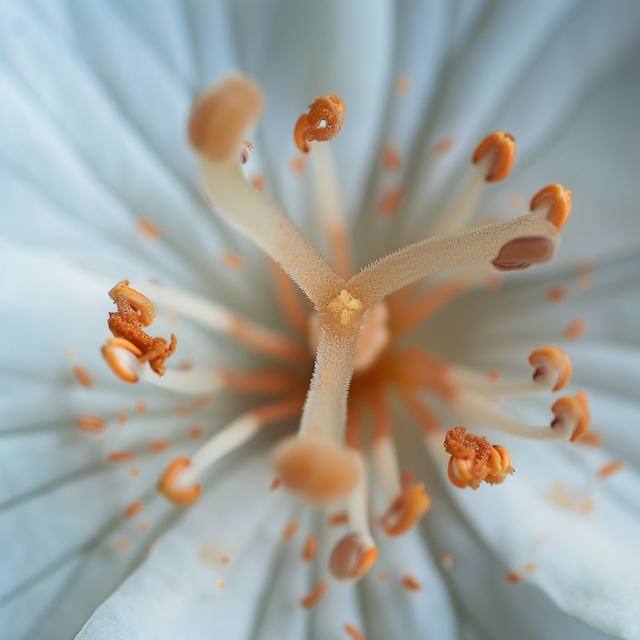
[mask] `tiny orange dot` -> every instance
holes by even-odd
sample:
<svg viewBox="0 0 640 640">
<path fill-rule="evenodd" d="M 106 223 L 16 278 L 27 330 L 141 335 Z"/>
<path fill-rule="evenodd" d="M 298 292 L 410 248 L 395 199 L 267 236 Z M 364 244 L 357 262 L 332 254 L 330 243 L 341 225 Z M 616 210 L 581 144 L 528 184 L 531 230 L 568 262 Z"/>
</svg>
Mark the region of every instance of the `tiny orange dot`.
<svg viewBox="0 0 640 640">
<path fill-rule="evenodd" d="M 441 560 L 444 565 L 451 565 L 453 562 L 453 556 L 451 553 L 447 552 L 442 555 Z"/>
<path fill-rule="evenodd" d="M 489 380 L 493 382 L 499 382 L 501 378 L 501 374 L 500 370 L 496 369 L 491 369 L 493 370 L 489 371 L 488 376 Z"/>
<path fill-rule="evenodd" d="M 586 446 L 591 447 L 598 447 L 602 446 L 603 439 L 601 433 L 597 431 L 593 430 L 588 430 L 581 436 L 576 440 L 576 443 Z"/>
<path fill-rule="evenodd" d="M 407 93 L 412 87 L 412 81 L 407 75 L 401 75 L 396 78 L 395 87 L 397 92 L 402 93 Z"/>
<path fill-rule="evenodd" d="M 185 406 L 180 406 L 177 411 L 179 416 L 184 417 L 188 416 L 190 414 L 190 410 L 189 407 Z"/>
<path fill-rule="evenodd" d="M 130 474 L 134 477 L 139 475 L 139 468 L 137 467 L 132 467 L 130 470 Z"/>
<path fill-rule="evenodd" d="M 143 531 L 147 530 L 149 526 L 149 523 L 145 521 L 142 521 L 141 523 L 140 521 L 139 528 L 142 532 Z"/>
<path fill-rule="evenodd" d="M 156 241 L 162 239 L 162 234 L 160 230 L 157 225 L 148 218 L 144 217 L 139 217 L 137 220 L 137 227 L 140 232 L 146 237 L 151 240 Z"/>
<path fill-rule="evenodd" d="M 125 510 L 124 515 L 126 518 L 131 519 L 137 516 L 143 509 L 143 503 L 140 499 L 130 504 Z"/>
<path fill-rule="evenodd" d="M 282 540 L 287 541 L 291 539 L 295 535 L 299 529 L 300 525 L 297 521 L 293 521 L 287 526 L 282 535 Z"/>
<path fill-rule="evenodd" d="M 135 406 L 135 412 L 139 414 L 144 414 L 148 409 L 148 404 L 143 401 L 139 401 Z"/>
<path fill-rule="evenodd" d="M 437 156 L 443 156 L 453 149 L 455 145 L 455 137 L 451 135 L 446 137 L 434 145 L 433 150 L 433 154 Z"/>
<path fill-rule="evenodd" d="M 421 583 L 416 580 L 412 575 L 408 574 L 402 577 L 402 585 L 405 589 L 409 591 L 414 592 L 421 591 L 422 587 Z"/>
<path fill-rule="evenodd" d="M 349 520 L 347 512 L 339 512 L 329 516 L 328 521 L 329 526 L 339 526 L 345 524 L 347 524 Z"/>
<path fill-rule="evenodd" d="M 621 471 L 623 467 L 623 462 L 620 460 L 615 460 L 605 465 L 599 469 L 597 474 L 600 479 L 604 479 L 609 477 Z"/>
<path fill-rule="evenodd" d="M 188 431 L 188 437 L 192 439 L 198 439 L 202 437 L 204 433 L 204 429 L 197 425 L 193 425 L 195 426 L 190 427 Z"/>
<path fill-rule="evenodd" d="M 578 286 L 583 289 L 588 289 L 591 285 L 591 279 L 589 275 L 585 274 L 582 275 L 578 277 Z"/>
<path fill-rule="evenodd" d="M 379 581 L 384 583 L 385 582 L 388 580 L 388 576 L 386 572 L 380 572 L 378 576 Z"/>
<path fill-rule="evenodd" d="M 136 458 L 136 454 L 132 451 L 115 451 L 107 454 L 107 461 L 113 463 L 117 463 L 128 462 Z"/>
<path fill-rule="evenodd" d="M 238 254 L 228 250 L 226 250 L 221 253 L 220 259 L 221 263 L 228 268 L 235 271 L 243 271 L 245 264 L 244 259 Z"/>
<path fill-rule="evenodd" d="M 510 572 L 510 573 L 505 574 L 504 578 L 506 582 L 511 583 L 513 584 L 518 583 L 522 580 L 522 578 L 520 574 L 514 572 Z"/>
<path fill-rule="evenodd" d="M 546 293 L 546 297 L 547 301 L 555 303 L 563 301 L 567 296 L 567 291 L 566 287 L 560 285 L 549 288 Z"/>
<path fill-rule="evenodd" d="M 225 555 L 223 555 L 222 557 L 221 555 L 220 562 L 221 564 L 225 565 L 229 564 L 230 560 L 229 556 Z"/>
<path fill-rule="evenodd" d="M 364 636 L 357 628 L 350 624 L 346 624 L 343 628 L 346 633 L 350 636 L 351 640 L 365 640 Z"/>
<path fill-rule="evenodd" d="M 401 169 L 402 165 L 402 159 L 400 153 L 396 147 L 390 143 L 387 143 L 382 150 L 382 162 L 384 170 L 389 171 L 397 171 Z"/>
<path fill-rule="evenodd" d="M 215 582 L 217 588 L 222 589 L 224 586 L 224 581 L 220 579 Z"/>
<path fill-rule="evenodd" d="M 306 166 L 305 160 L 301 155 L 296 155 L 291 158 L 290 164 L 290 168 L 291 172 L 295 175 L 301 175 L 304 173 Z"/>
<path fill-rule="evenodd" d="M 564 331 L 564 337 L 568 340 L 576 340 L 580 338 L 584 333 L 586 329 L 586 320 L 579 318 L 569 324 Z"/>
<path fill-rule="evenodd" d="M 118 543 L 118 548 L 122 550 L 127 549 L 129 545 L 129 541 L 126 539 L 120 539 Z"/>
<path fill-rule="evenodd" d="M 407 469 L 402 471 L 401 476 L 401 485 L 404 490 L 414 484 L 414 475 L 412 471 Z"/>
<path fill-rule="evenodd" d="M 170 446 L 171 444 L 169 440 L 158 440 L 150 442 L 147 446 L 148 451 L 152 453 L 158 453 L 166 451 Z"/>
<path fill-rule="evenodd" d="M 378 211 L 380 215 L 386 218 L 391 218 L 396 214 L 401 202 L 403 194 L 403 189 L 399 186 L 394 186 L 387 189 L 382 195 L 378 204 Z"/>
<path fill-rule="evenodd" d="M 81 429 L 85 431 L 96 433 L 102 432 L 106 425 L 105 421 L 101 418 L 92 416 L 83 416 L 77 419 L 77 426 Z"/>
<path fill-rule="evenodd" d="M 203 396 L 202 397 L 198 397 L 194 402 L 194 407 L 197 409 L 202 409 L 208 406 L 210 402 L 210 398 Z"/>
<path fill-rule="evenodd" d="M 269 488 L 270 492 L 275 490 L 282 484 L 282 480 L 280 478 L 276 477 L 277 478 L 274 478 Z"/>
<path fill-rule="evenodd" d="M 317 540 L 315 536 L 309 535 L 305 540 L 302 553 L 302 559 L 307 562 L 311 562 L 315 559 L 317 551 Z"/>
<path fill-rule="evenodd" d="M 123 412 L 121 412 L 118 417 L 119 424 L 121 425 L 121 426 L 125 424 L 128 418 L 128 417 L 127 413 Z"/>
<path fill-rule="evenodd" d="M 262 174 L 258 174 L 254 176 L 251 180 L 253 187 L 262 192 L 266 191 L 265 190 L 265 180 L 263 175 Z"/>
<path fill-rule="evenodd" d="M 78 383 L 87 388 L 92 387 L 94 383 L 92 378 L 85 368 L 79 366 L 75 366 L 72 370 L 73 374 L 76 379 Z"/>
</svg>

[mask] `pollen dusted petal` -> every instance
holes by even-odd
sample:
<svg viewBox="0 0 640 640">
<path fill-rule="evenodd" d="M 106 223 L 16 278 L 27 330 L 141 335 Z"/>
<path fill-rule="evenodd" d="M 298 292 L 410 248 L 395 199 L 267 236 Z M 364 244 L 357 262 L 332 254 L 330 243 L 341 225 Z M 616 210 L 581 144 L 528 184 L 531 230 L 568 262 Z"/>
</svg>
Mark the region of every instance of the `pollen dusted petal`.
<svg viewBox="0 0 640 640">
<path fill-rule="evenodd" d="M 572 203 L 571 202 L 571 191 L 564 188 L 562 184 L 555 184 L 548 185 L 535 194 L 532 199 L 530 205 L 531 212 L 539 212 L 543 215 L 560 230 L 564 227 L 570 216 Z"/>
<path fill-rule="evenodd" d="M 335 578 L 343 580 L 357 580 L 363 577 L 372 568 L 376 561 L 378 556 L 378 550 L 367 539 L 357 532 L 352 532 L 343 537 L 336 545 L 332 551 L 329 561 L 329 569 L 331 573 Z"/>
<path fill-rule="evenodd" d="M 410 530 L 422 517 L 431 508 L 431 500 L 424 490 L 424 484 L 420 484 L 409 487 L 402 492 L 389 508 L 382 518 L 382 525 L 386 534 L 392 537 L 400 536 Z"/>
<path fill-rule="evenodd" d="M 502 246 L 497 256 L 492 262 L 495 268 L 502 271 L 522 270 L 527 268 L 536 263 L 543 263 L 549 261 L 553 256 L 555 247 L 552 241 L 544 237 L 533 236 L 517 238 L 511 240 Z"/>
<path fill-rule="evenodd" d="M 159 479 L 156 486 L 158 491 L 164 495 L 170 501 L 179 505 L 186 505 L 195 501 L 200 497 L 202 490 L 202 486 L 197 483 L 182 488 L 178 483 L 181 475 L 185 470 L 191 466 L 191 460 L 187 457 L 178 457 L 171 462 Z"/>
<path fill-rule="evenodd" d="M 476 149 L 472 157 L 472 163 L 477 164 L 488 157 L 490 163 L 487 168 L 487 172 L 484 179 L 488 182 L 494 182 L 501 181 L 509 175 L 514 161 L 516 148 L 514 135 L 499 130 L 490 134 L 482 140 Z"/>
<path fill-rule="evenodd" d="M 340 98 L 332 94 L 328 94 L 317 98 L 308 106 L 309 112 L 300 116 L 294 128 L 294 140 L 299 150 L 307 154 L 310 150 L 309 141 L 325 142 L 331 140 L 340 132 L 344 119 L 344 104 Z"/>
<path fill-rule="evenodd" d="M 277 475 L 287 489 L 314 504 L 328 504 L 344 497 L 353 491 L 360 477 L 360 470 L 356 454 L 347 448 L 327 439 L 313 436 L 292 437 L 283 441 L 274 449 L 273 459 Z"/>
<path fill-rule="evenodd" d="M 214 162 L 222 162 L 228 159 L 235 153 L 241 154 L 243 147 L 243 135 L 247 128 L 260 117 L 263 109 L 263 100 L 262 91 L 255 82 L 243 77 L 230 77 L 212 89 L 202 94 L 196 101 L 193 106 L 188 126 L 188 136 L 193 147 L 201 154 Z"/>
</svg>

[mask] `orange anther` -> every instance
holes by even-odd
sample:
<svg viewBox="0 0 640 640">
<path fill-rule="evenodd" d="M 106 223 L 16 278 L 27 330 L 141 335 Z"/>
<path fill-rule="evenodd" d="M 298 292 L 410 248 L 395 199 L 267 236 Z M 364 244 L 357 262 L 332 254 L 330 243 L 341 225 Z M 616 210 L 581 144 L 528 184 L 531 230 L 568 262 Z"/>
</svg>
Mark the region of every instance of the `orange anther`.
<svg viewBox="0 0 640 640">
<path fill-rule="evenodd" d="M 159 492 L 163 494 L 167 499 L 176 504 L 181 505 L 189 504 L 198 499 L 202 491 L 202 487 L 198 482 L 186 487 L 180 487 L 177 483 L 179 477 L 191 464 L 189 457 L 178 457 L 171 462 L 159 479 L 156 486 Z"/>
<path fill-rule="evenodd" d="M 309 535 L 305 540 L 301 558 L 307 562 L 311 562 L 316 558 L 318 544 L 315 536 Z"/>
<path fill-rule="evenodd" d="M 109 313 L 108 325 L 111 331 L 116 338 L 124 339 L 135 346 L 142 353 L 138 358 L 140 362 L 149 362 L 151 369 L 161 377 L 167 369 L 164 365 L 165 360 L 173 354 L 177 346 L 177 338 L 172 333 L 170 345 L 164 338 L 151 337 L 143 329 L 152 323 L 155 316 L 155 310 L 151 301 L 141 294 L 128 286 L 128 281 L 124 280 L 119 283 L 109 291 L 109 295 L 117 306 L 117 312 Z M 105 347 L 102 353 L 117 374 L 116 369 L 124 371 L 123 365 L 114 367 L 113 362 L 116 354 Z M 127 382 L 132 381 L 132 372 L 129 372 Z"/>
<path fill-rule="evenodd" d="M 421 583 L 417 581 L 415 577 L 409 574 L 402 577 L 402 586 L 408 591 L 414 592 L 421 591 L 422 587 Z"/>
<path fill-rule="evenodd" d="M 123 381 L 132 384 L 137 383 L 139 379 L 138 374 L 134 371 L 126 366 L 118 354 L 117 349 L 124 349 L 130 352 L 136 357 L 142 356 L 142 351 L 128 340 L 121 338 L 111 338 L 107 340 L 107 343 L 100 349 L 105 360 L 113 372 Z"/>
<path fill-rule="evenodd" d="M 546 186 L 534 195 L 530 204 L 530 210 L 533 212 L 539 209 L 545 214 L 546 219 L 550 221 L 557 229 L 561 230 L 565 225 L 569 218 L 571 210 L 571 191 L 566 189 L 560 184 L 552 184 Z"/>
<path fill-rule="evenodd" d="M 104 419 L 98 417 L 90 416 L 83 416 L 77 419 L 77 425 L 79 428 L 89 432 L 98 433 L 104 430 L 106 424 Z"/>
<path fill-rule="evenodd" d="M 343 628 L 346 633 L 350 636 L 351 640 L 365 640 L 364 636 L 357 628 L 350 624 L 346 624 Z"/>
<path fill-rule="evenodd" d="M 382 525 L 387 535 L 393 537 L 401 535 L 405 533 L 412 528 L 429 509 L 431 505 L 431 500 L 424 490 L 424 484 L 421 483 L 407 488 L 399 495 L 386 512 L 382 518 Z"/>
<path fill-rule="evenodd" d="M 300 526 L 299 522 L 293 521 L 287 526 L 282 535 L 282 540 L 287 541 L 291 539 L 297 532 L 299 530 Z"/>
<path fill-rule="evenodd" d="M 263 107 L 262 92 L 256 83 L 244 77 L 230 77 L 200 96 L 193 105 L 188 126 L 189 139 L 193 147 L 200 153 L 214 162 L 222 162 L 242 152 L 243 135 L 250 125 L 260 117 Z"/>
<path fill-rule="evenodd" d="M 572 442 L 578 439 L 588 430 L 590 423 L 590 413 L 588 405 L 588 395 L 583 391 L 578 391 L 575 396 L 565 396 L 557 400 L 552 407 L 552 411 L 555 417 L 551 424 L 551 428 L 557 428 L 564 424 L 573 424 L 574 426 L 570 439 Z"/>
<path fill-rule="evenodd" d="M 499 130 L 490 134 L 482 140 L 476 149 L 472 157 L 472 163 L 476 164 L 489 156 L 490 162 L 484 179 L 488 182 L 496 182 L 502 180 L 507 177 L 511 170 L 515 156 L 516 149 L 514 135 Z"/>
<path fill-rule="evenodd" d="M 325 580 L 320 580 L 315 586 L 311 593 L 300 601 L 301 606 L 307 609 L 315 607 L 322 599 L 326 593 L 328 586 Z"/>
<path fill-rule="evenodd" d="M 506 448 L 498 445 L 493 446 L 486 439 L 467 432 L 463 426 L 457 426 L 447 432 L 445 436 L 444 445 L 445 451 L 451 456 L 448 466 L 448 476 L 453 485 L 461 489 L 468 487 L 476 490 L 482 481 L 491 484 L 501 484 L 509 474 L 514 474 L 509 453 Z"/>
<path fill-rule="evenodd" d="M 124 513 L 125 518 L 131 519 L 137 516 L 143 509 L 143 503 L 140 499 L 130 504 L 127 508 Z"/>
<path fill-rule="evenodd" d="M 372 567 L 375 563 L 378 557 L 378 549 L 356 532 L 352 532 L 343 537 L 334 547 L 330 556 L 329 563 L 329 569 L 333 576 L 338 579 L 344 579 L 357 580 L 363 577 Z"/>
<path fill-rule="evenodd" d="M 323 142 L 331 140 L 338 134 L 342 127 L 344 119 L 344 104 L 340 98 L 332 94 L 322 96 L 316 97 L 314 101 L 308 106 L 309 112 L 300 116 L 294 128 L 294 140 L 299 150 L 307 154 L 310 150 L 309 141 Z"/>
<path fill-rule="evenodd" d="M 560 349 L 554 346 L 546 346 L 534 349 L 529 357 L 529 362 L 535 369 L 532 377 L 534 381 L 542 381 L 546 378 L 555 377 L 555 382 L 552 388 L 554 392 L 563 389 L 568 383 L 571 377 L 572 371 L 571 361 Z"/>
</svg>

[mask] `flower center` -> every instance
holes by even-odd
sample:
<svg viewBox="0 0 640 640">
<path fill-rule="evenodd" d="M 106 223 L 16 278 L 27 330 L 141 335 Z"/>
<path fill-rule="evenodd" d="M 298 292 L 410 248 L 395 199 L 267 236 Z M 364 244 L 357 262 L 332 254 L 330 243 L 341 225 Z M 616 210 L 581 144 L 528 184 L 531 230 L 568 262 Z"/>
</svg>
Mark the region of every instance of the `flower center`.
<svg viewBox="0 0 640 640">
<path fill-rule="evenodd" d="M 118 309 L 109 316 L 109 327 L 114 335 L 103 349 L 106 361 L 121 379 L 132 384 L 141 379 L 176 392 L 206 395 L 231 390 L 267 395 L 269 399 L 221 428 L 190 457 L 177 457 L 165 470 L 156 487 L 177 505 L 193 502 L 202 494 L 201 475 L 221 458 L 246 443 L 268 424 L 300 416 L 298 434 L 280 441 L 272 454 L 277 481 L 293 494 L 317 506 L 344 500 L 349 530 L 331 552 L 328 569 L 337 580 L 356 580 L 368 572 L 378 558 L 374 535 L 400 536 L 410 530 L 432 505 L 423 483 L 403 483 L 393 436 L 390 396 L 395 394 L 415 417 L 428 439 L 439 437 L 449 458 L 448 476 L 454 486 L 476 489 L 481 483 L 500 484 L 513 472 L 508 451 L 458 426 L 444 430 L 424 397 L 428 394 L 461 418 L 526 438 L 575 441 L 587 428 L 589 419 L 585 393 L 563 397 L 554 402 L 549 426 L 521 423 L 494 400 L 502 397 L 561 390 L 571 378 L 571 362 L 556 346 L 536 348 L 528 360 L 534 368 L 532 381 L 494 380 L 479 371 L 440 361 L 419 346 L 405 343 L 414 330 L 462 292 L 495 283 L 496 271 L 518 270 L 553 258 L 570 211 L 570 193 L 558 184 L 545 187 L 531 199 L 530 213 L 514 219 L 469 226 L 485 185 L 507 178 L 515 157 L 515 138 L 499 130 L 486 137 L 473 153 L 471 175 L 439 222 L 437 236 L 420 241 L 375 262 L 351 277 L 351 242 L 343 212 L 334 160 L 327 142 L 337 136 L 344 121 L 344 104 L 335 94 L 316 98 L 294 126 L 294 142 L 313 161 L 318 210 L 333 258 L 328 263 L 286 215 L 246 179 L 242 168 L 254 146 L 243 137 L 262 112 L 263 96 L 259 87 L 245 78 L 234 77 L 205 93 L 194 103 L 188 133 L 199 160 L 202 183 L 207 200 L 221 217 L 261 248 L 274 261 L 280 306 L 292 327 L 292 335 L 277 333 L 213 302 L 151 283 L 120 283 L 109 292 Z M 152 323 L 157 308 L 173 311 L 280 363 L 264 371 L 166 369 L 164 363 L 175 351 L 177 339 L 151 338 L 144 329 Z M 370 477 L 375 477 L 384 494 L 385 508 L 373 530 L 369 511 L 368 488 Z M 321 581 L 302 606 L 312 606 L 328 588 Z M 292 282 L 305 294 L 314 309 L 300 307 Z M 443 274 L 436 283 L 421 291 L 419 285 L 434 274 Z M 372 432 L 365 430 L 367 412 L 371 414 Z M 372 468 L 366 464 L 365 452 L 372 453 Z M 305 379 L 315 361 L 309 388 Z"/>
</svg>

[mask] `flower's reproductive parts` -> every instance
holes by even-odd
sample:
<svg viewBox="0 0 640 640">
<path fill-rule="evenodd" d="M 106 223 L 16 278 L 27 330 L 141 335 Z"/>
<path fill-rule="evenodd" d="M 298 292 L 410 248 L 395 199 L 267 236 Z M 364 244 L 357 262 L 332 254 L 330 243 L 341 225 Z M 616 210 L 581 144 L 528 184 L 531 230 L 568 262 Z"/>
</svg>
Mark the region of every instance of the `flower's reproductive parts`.
<svg viewBox="0 0 640 640">
<path fill-rule="evenodd" d="M 118 308 L 108 321 L 113 334 L 102 351 L 113 372 L 128 384 L 141 380 L 177 392 L 204 397 L 230 389 L 268 398 L 217 431 L 193 455 L 174 458 L 158 481 L 157 488 L 170 501 L 183 505 L 196 501 L 203 491 L 202 474 L 225 455 L 239 448 L 267 425 L 299 416 L 298 433 L 279 442 L 272 453 L 276 478 L 290 493 L 315 506 L 344 502 L 349 531 L 332 550 L 327 568 L 336 580 L 357 580 L 367 573 L 378 559 L 375 535 L 399 536 L 410 530 L 430 508 L 431 500 L 423 483 L 403 482 L 397 455 L 390 404 L 392 395 L 405 405 L 429 439 L 440 438 L 449 460 L 448 477 L 455 487 L 477 489 L 481 483 L 500 484 L 514 472 L 508 450 L 453 423 L 444 427 L 424 397 L 428 394 L 465 424 L 483 425 L 524 438 L 565 441 L 578 439 L 589 426 L 586 393 L 558 398 L 552 406 L 548 425 L 523 423 L 500 405 L 502 397 L 559 392 L 570 382 L 571 362 L 556 346 L 540 346 L 528 356 L 533 371 L 531 380 L 509 380 L 444 361 L 406 339 L 447 303 L 470 289 L 495 286 L 498 272 L 524 269 L 553 258 L 571 207 L 570 192 L 557 184 L 545 186 L 532 197 L 529 212 L 516 218 L 469 225 L 486 185 L 507 178 L 515 159 L 515 138 L 499 130 L 482 140 L 472 155 L 471 174 L 437 224 L 437 234 L 387 255 L 351 276 L 352 242 L 342 207 L 329 141 L 339 134 L 346 114 L 342 99 L 331 94 L 316 98 L 294 126 L 295 146 L 313 162 L 318 211 L 333 257 L 327 262 L 284 212 L 246 178 L 242 167 L 254 146 L 244 138 L 263 113 L 263 93 L 249 78 L 231 77 L 199 97 L 194 104 L 188 128 L 189 139 L 197 155 L 204 194 L 215 212 L 269 256 L 274 264 L 279 305 L 292 330 L 281 334 L 258 324 L 214 302 L 154 283 L 118 283 L 109 294 Z M 232 369 L 183 370 L 166 368 L 164 362 L 176 350 L 176 336 L 170 342 L 147 335 L 157 307 L 178 310 L 180 314 L 275 361 L 270 369 L 246 371 Z M 371 519 L 368 484 L 373 473 L 382 491 L 386 507 L 377 519 Z M 327 590 L 323 581 L 302 605 L 312 607 Z M 311 305 L 301 306 L 293 282 L 306 296 Z"/>
</svg>

